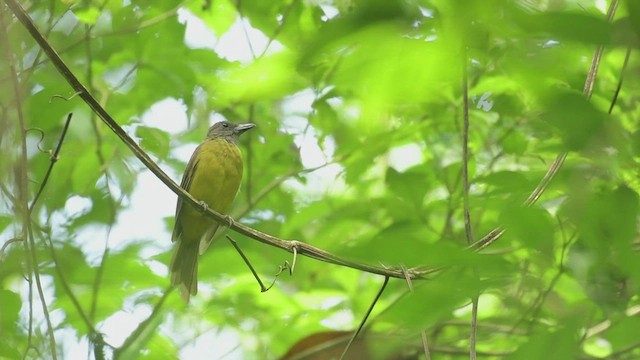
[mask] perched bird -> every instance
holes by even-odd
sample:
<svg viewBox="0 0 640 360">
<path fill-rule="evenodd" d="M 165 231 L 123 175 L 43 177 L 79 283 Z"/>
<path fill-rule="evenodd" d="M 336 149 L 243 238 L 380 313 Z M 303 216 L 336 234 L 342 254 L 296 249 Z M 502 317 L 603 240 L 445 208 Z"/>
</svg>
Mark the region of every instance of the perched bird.
<svg viewBox="0 0 640 360">
<path fill-rule="evenodd" d="M 239 136 L 246 131 L 254 127 L 254 123 L 236 124 L 226 121 L 222 121 L 211 126 L 203 143 L 196 148 L 189 161 L 182 179 L 181 186 L 195 198 L 205 203 L 209 208 L 222 214 L 227 214 L 238 191 L 241 183 L 243 168 L 242 156 L 238 147 Z M 197 283 L 198 255 L 203 253 L 211 242 L 220 224 L 203 214 L 201 210 L 184 203 L 181 198 L 178 198 L 176 210 L 174 230 L 172 236 L 172 241 L 176 243 L 171 262 L 171 284 L 180 288 L 181 295 L 185 302 L 189 302 L 189 296 L 197 294 Z"/>
</svg>

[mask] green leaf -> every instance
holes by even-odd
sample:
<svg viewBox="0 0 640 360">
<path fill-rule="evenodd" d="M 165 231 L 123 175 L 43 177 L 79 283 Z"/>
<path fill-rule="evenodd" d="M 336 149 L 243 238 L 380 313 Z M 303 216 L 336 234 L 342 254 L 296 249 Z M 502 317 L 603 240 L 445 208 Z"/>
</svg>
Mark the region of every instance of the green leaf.
<svg viewBox="0 0 640 360">
<path fill-rule="evenodd" d="M 22 359 L 21 353 L 20 352 L 17 348 L 10 345 L 3 340 L 0 340 L 0 358 L 5 359 L 11 359 L 15 360 Z"/>
<path fill-rule="evenodd" d="M 148 318 L 141 322 L 135 330 L 125 341 L 122 346 L 115 351 L 114 357 L 121 360 L 130 359 L 154 359 L 167 357 L 169 353 L 173 353 L 172 357 L 177 355 L 175 346 L 164 337 L 157 332 L 158 328 L 163 320 L 161 313 L 152 313 Z"/>
<path fill-rule="evenodd" d="M 94 7 L 86 7 L 88 8 L 74 9 L 73 12 L 76 16 L 80 22 L 87 24 L 95 24 L 97 21 L 101 13 L 99 9 Z"/>
<path fill-rule="evenodd" d="M 218 37 L 222 36 L 234 24 L 238 18 L 238 13 L 236 8 L 232 2 L 228 0 L 217 0 L 213 1 L 210 1 L 211 6 L 207 9 L 203 9 L 202 2 L 192 2 L 187 5 L 191 12 L 198 16 L 209 28 L 213 30 Z"/>
<path fill-rule="evenodd" d="M 490 193 L 495 194 L 507 194 L 516 195 L 517 198 L 524 200 L 533 186 L 535 186 L 535 181 L 531 181 L 524 173 L 513 171 L 496 171 L 487 175 L 476 178 L 476 182 L 489 185 L 490 187 Z"/>
<path fill-rule="evenodd" d="M 566 327 L 556 331 L 544 331 L 532 336 L 527 343 L 521 346 L 512 354 L 506 357 L 507 359 L 514 360 L 520 360 L 541 359 L 549 357 L 560 359 L 575 359 L 579 353 L 579 339 L 575 329 L 570 327 Z"/>
<path fill-rule="evenodd" d="M 540 251 L 548 257 L 553 255 L 552 251 L 554 240 L 554 234 L 553 221 L 549 213 L 544 209 L 532 207 L 524 207 L 514 204 L 509 204 L 501 210 L 500 223 L 508 230 L 505 236 L 517 239 L 526 247 Z"/>
<path fill-rule="evenodd" d="M 629 317 L 625 316 L 617 323 L 612 325 L 610 329 L 606 332 L 607 339 L 612 345 L 614 352 L 623 350 L 635 343 L 637 339 L 634 335 L 635 329 L 640 328 L 640 319 L 636 316 L 631 316 Z"/>
<path fill-rule="evenodd" d="M 135 135 L 142 139 L 140 144 L 142 148 L 157 155 L 161 160 L 168 156 L 170 149 L 170 135 L 166 132 L 157 128 L 145 126 L 137 126 Z"/>
<path fill-rule="evenodd" d="M 421 331 L 444 319 L 452 317 L 455 310 L 469 301 L 470 297 L 478 291 L 478 284 L 468 276 L 459 272 L 445 274 L 434 281 L 414 283 L 414 291 L 407 293 L 397 301 L 378 318 L 377 322 L 407 328 L 415 332 Z"/>
<path fill-rule="evenodd" d="M 76 193 L 85 195 L 93 189 L 97 181 L 101 175 L 99 159 L 95 152 L 86 152 L 79 155 L 74 161 L 74 166 L 71 179 L 71 183 L 73 188 Z"/>
<path fill-rule="evenodd" d="M 544 120 L 558 129 L 563 139 L 564 147 L 568 150 L 580 150 L 584 149 L 592 143 L 601 133 L 606 117 L 607 116 L 595 108 L 583 95 L 576 93 L 564 93 L 553 97 L 549 103 L 547 112 L 544 116 Z"/>
<path fill-rule="evenodd" d="M 14 219 L 11 217 L 3 215 L 0 215 L 0 233 L 10 224 L 11 224 Z"/>
<path fill-rule="evenodd" d="M 506 136 L 502 140 L 501 144 L 505 153 L 510 154 L 519 155 L 523 155 L 527 149 L 528 145 L 528 142 L 525 136 L 521 133 L 517 131 L 512 131 Z"/>
<path fill-rule="evenodd" d="M 3 309 L 0 313 L 0 329 L 10 331 L 10 329 L 16 329 L 18 324 L 17 324 L 19 317 L 19 313 L 22 303 L 19 295 L 11 291 L 3 289 L 0 289 L 0 309 Z"/>
<path fill-rule="evenodd" d="M 611 27 L 604 17 L 591 15 L 585 12 L 579 12 L 552 12 L 538 13 L 519 17 L 522 26 L 529 30 L 548 34 L 559 39 L 579 41 L 590 44 L 607 44 L 611 39 Z"/>
<path fill-rule="evenodd" d="M 599 255 L 605 257 L 615 248 L 620 254 L 627 253 L 631 248 L 631 244 L 637 234 L 637 219 L 639 208 L 639 198 L 637 193 L 628 187 L 622 186 L 612 190 L 606 190 L 584 193 L 577 188 L 567 205 L 567 211 L 575 224 L 580 235 Z"/>
<path fill-rule="evenodd" d="M 426 192 L 429 187 L 427 182 L 430 181 L 429 176 L 422 168 L 413 168 L 401 173 L 390 167 L 387 170 L 385 178 L 388 189 L 405 201 L 414 205 L 418 210 L 423 203 Z"/>
<path fill-rule="evenodd" d="M 274 55 L 263 57 L 248 65 L 234 65 L 227 68 L 224 72 L 220 72 L 217 84 L 217 89 L 226 89 L 216 93 L 216 100 L 221 105 L 238 102 L 250 102 L 260 100 L 271 100 L 299 90 L 305 85 L 305 80 L 292 71 L 297 60 L 295 53 L 285 51 Z"/>
</svg>

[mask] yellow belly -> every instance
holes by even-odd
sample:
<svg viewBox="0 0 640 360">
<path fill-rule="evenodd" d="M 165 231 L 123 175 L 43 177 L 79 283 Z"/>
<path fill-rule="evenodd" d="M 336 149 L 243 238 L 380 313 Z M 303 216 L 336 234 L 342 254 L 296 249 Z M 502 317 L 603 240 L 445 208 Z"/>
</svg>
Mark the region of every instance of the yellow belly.
<svg viewBox="0 0 640 360">
<path fill-rule="evenodd" d="M 198 150 L 196 168 L 188 192 L 197 199 L 205 202 L 209 208 L 223 214 L 228 213 L 239 189 L 241 183 L 243 168 L 241 155 L 237 146 L 222 139 L 217 139 L 204 142 Z M 182 241 L 188 242 L 199 241 L 204 234 L 213 227 L 217 227 L 215 221 L 205 216 L 187 204 L 184 204 L 180 218 L 182 227 Z"/>
</svg>

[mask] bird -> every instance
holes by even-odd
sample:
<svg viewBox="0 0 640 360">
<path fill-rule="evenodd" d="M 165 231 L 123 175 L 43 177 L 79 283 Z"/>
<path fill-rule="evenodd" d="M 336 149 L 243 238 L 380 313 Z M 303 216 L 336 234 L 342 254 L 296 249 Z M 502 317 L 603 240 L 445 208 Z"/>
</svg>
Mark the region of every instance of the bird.
<svg viewBox="0 0 640 360">
<path fill-rule="evenodd" d="M 238 144 L 240 135 L 256 126 L 252 123 L 238 124 L 227 121 L 222 121 L 214 124 L 210 127 L 204 140 L 194 151 L 186 167 L 180 186 L 195 198 L 202 202 L 203 206 L 225 215 L 228 213 L 239 190 L 243 172 L 243 161 Z M 198 284 L 197 285 L 198 256 L 204 253 L 213 239 L 220 224 L 204 214 L 202 210 L 186 204 L 178 196 L 175 215 L 175 223 L 172 235 L 172 242 L 175 243 L 170 267 L 171 277 L 171 285 L 179 288 L 183 300 L 188 303 L 191 295 L 197 294 Z"/>
</svg>

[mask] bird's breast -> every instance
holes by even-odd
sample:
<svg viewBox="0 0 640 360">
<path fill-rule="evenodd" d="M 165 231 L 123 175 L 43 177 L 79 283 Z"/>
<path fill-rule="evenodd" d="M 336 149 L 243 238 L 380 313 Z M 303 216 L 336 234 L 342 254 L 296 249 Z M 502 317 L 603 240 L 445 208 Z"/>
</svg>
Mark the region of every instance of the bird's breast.
<svg viewBox="0 0 640 360">
<path fill-rule="evenodd" d="M 243 168 L 241 154 L 237 146 L 223 139 L 216 139 L 207 141 L 200 146 L 197 162 L 197 167 L 189 191 L 196 198 L 206 202 L 209 207 L 218 212 L 227 214 L 239 189 L 241 183 Z"/>
</svg>

